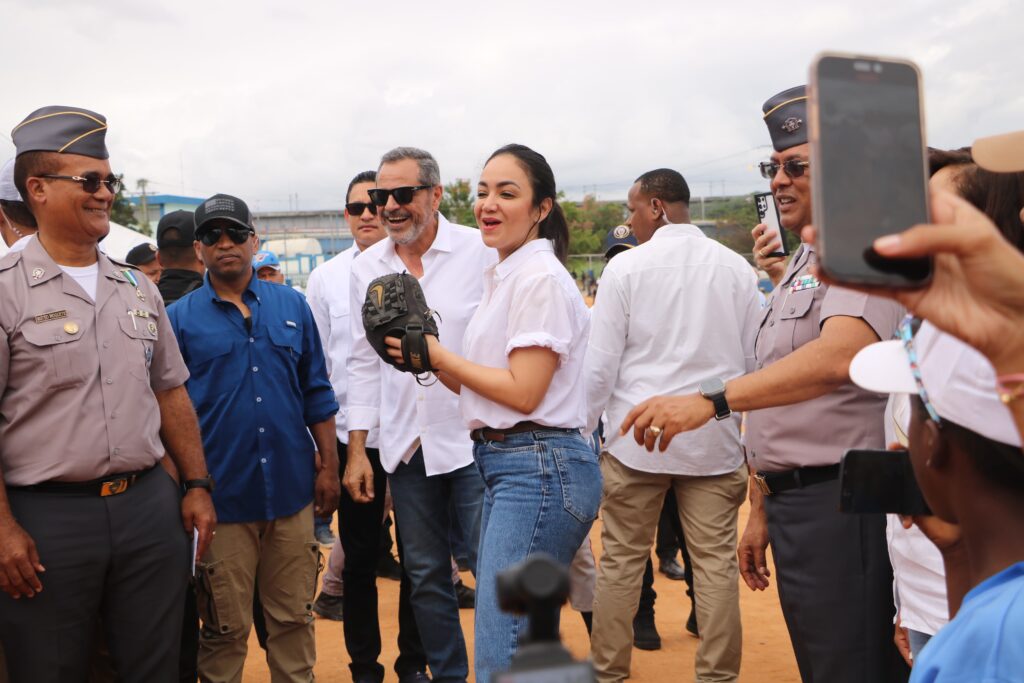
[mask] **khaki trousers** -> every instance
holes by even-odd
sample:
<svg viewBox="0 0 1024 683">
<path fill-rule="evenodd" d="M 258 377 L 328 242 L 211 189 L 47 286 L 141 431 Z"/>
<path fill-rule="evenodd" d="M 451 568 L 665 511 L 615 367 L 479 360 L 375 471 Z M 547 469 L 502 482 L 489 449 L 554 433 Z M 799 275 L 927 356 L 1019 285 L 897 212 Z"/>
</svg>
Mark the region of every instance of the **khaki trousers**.
<svg viewBox="0 0 1024 683">
<path fill-rule="evenodd" d="M 314 619 L 311 612 L 321 561 L 319 546 L 314 540 L 312 503 L 294 515 L 266 522 L 219 524 L 213 540 L 197 570 L 197 600 L 202 623 L 198 660 L 200 679 L 205 683 L 236 683 L 241 682 L 252 618 L 254 591 L 257 584 L 264 611 L 268 635 L 267 659 L 273 683 L 312 682 L 315 657 Z"/>
<path fill-rule="evenodd" d="M 701 638 L 695 660 L 696 682 L 736 681 L 740 668 L 742 637 L 739 607 L 737 546 L 737 513 L 747 490 L 747 466 L 725 475 L 703 477 L 648 473 L 630 469 L 606 451 L 600 458 L 604 484 L 602 508 L 602 553 L 597 574 L 592 641 L 592 656 L 600 683 L 620 682 L 629 677 L 633 637 L 632 622 L 638 606 L 644 568 L 655 539 L 657 525 L 666 492 L 671 486 L 676 494 L 679 514 L 693 565 L 697 616 Z"/>
</svg>

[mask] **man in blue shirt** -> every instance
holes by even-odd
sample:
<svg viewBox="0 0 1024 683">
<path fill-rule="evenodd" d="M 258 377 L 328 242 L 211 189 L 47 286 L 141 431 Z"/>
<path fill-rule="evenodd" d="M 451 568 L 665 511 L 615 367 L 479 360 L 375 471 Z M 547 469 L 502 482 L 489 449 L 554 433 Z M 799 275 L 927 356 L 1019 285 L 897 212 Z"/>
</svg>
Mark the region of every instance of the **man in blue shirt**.
<svg viewBox="0 0 1024 683">
<path fill-rule="evenodd" d="M 310 310 L 300 292 L 255 278 L 251 261 L 259 246 L 247 205 L 235 197 L 217 194 L 198 207 L 195 216 L 196 251 L 208 270 L 203 286 L 175 303 L 167 312 L 191 376 L 186 385 L 197 412 L 215 488 L 213 500 L 223 525 L 202 560 L 196 586 L 202 625 L 198 668 L 203 681 L 240 680 L 252 618 L 254 585 L 258 582 L 268 630 L 268 662 L 274 681 L 311 681 L 315 652 L 312 606 L 321 556 L 313 535 L 313 515 L 331 515 L 340 496 L 334 415 L 339 409 L 327 374 L 322 345 Z"/>
</svg>

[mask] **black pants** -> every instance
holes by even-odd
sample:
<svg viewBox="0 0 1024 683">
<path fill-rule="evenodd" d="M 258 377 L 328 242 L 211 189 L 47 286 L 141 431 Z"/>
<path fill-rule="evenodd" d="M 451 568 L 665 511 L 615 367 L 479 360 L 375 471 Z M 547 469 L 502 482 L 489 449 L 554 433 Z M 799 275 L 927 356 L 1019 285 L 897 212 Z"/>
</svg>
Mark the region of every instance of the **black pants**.
<svg viewBox="0 0 1024 683">
<path fill-rule="evenodd" d="M 658 526 L 655 553 L 661 559 L 674 558 L 677 550 L 681 551 L 684 570 L 684 579 L 688 587 L 687 594 L 693 598 L 693 580 L 692 565 L 686 545 L 684 533 L 680 522 L 674 490 L 671 487 L 667 490 Z M 653 562 L 648 559 L 643 577 L 640 597 L 638 605 L 637 616 L 653 614 L 657 594 L 653 587 L 654 581 Z"/>
<path fill-rule="evenodd" d="M 345 645 L 352 660 L 350 667 L 354 680 L 367 675 L 381 681 L 384 676 L 384 668 L 377 660 L 381 651 L 381 642 L 376 581 L 376 567 L 380 552 L 380 535 L 384 509 L 387 478 L 376 449 L 366 449 L 374 474 L 374 500 L 369 503 L 356 503 L 343 487 L 338 509 L 339 537 L 345 552 L 345 563 L 342 575 L 344 587 L 343 600 Z M 410 601 L 410 582 L 403 571 L 400 585 L 399 608 L 398 656 L 394 668 L 399 677 L 415 672 L 426 670 L 426 659 Z M 347 445 L 338 441 L 340 467 L 343 474 L 347 461 Z M 401 536 L 397 535 L 399 558 L 404 556 Z"/>
<path fill-rule="evenodd" d="M 184 592 L 188 575 L 189 541 L 181 525 L 179 488 L 159 466 L 120 495 L 103 498 L 97 496 L 8 491 L 10 505 L 16 519 L 33 539 L 46 570 L 40 577 L 44 590 L 34 597 L 16 600 L 0 593 L 0 639 L 6 652 L 10 680 L 15 683 L 27 681 L 43 683 L 86 680 L 95 646 L 97 620 L 101 620 L 114 666 L 123 682 L 174 682 L 177 678 Z"/>
<path fill-rule="evenodd" d="M 903 683 L 910 673 L 893 642 L 892 572 L 886 543 L 884 514 L 845 514 L 838 512 L 839 482 L 835 480 L 765 497 L 769 535 L 776 566 L 779 597 L 803 683 Z"/>
</svg>

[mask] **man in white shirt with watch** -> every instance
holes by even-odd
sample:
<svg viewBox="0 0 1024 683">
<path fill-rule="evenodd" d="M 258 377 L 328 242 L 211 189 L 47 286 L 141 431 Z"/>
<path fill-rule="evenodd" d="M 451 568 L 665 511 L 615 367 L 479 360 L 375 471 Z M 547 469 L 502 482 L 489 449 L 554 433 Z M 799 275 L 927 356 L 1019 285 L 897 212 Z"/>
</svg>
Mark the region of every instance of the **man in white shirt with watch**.
<svg viewBox="0 0 1024 683">
<path fill-rule="evenodd" d="M 696 681 L 735 681 L 739 671 L 742 644 L 736 555 L 737 513 L 746 492 L 747 472 L 740 444 L 739 415 L 731 414 L 724 396 L 724 382 L 752 370 L 760 302 L 754 272 L 743 258 L 689 224 L 689 188 L 679 172 L 660 168 L 640 176 L 628 193 L 629 224 L 641 245 L 617 257 L 606 266 L 595 305 L 585 370 L 588 398 L 588 429 L 595 428 L 603 410 L 610 420 L 600 466 L 604 477 L 602 555 L 597 576 L 592 643 L 593 660 L 601 683 L 620 682 L 629 676 L 633 616 L 637 609 L 643 571 L 651 550 L 664 497 L 670 486 L 676 493 L 680 518 L 693 561 L 697 616 L 702 638 L 696 657 Z M 699 390 L 715 404 L 717 420 L 672 441 L 666 452 L 651 454 L 635 443 L 632 433 L 620 437 L 618 429 L 629 410 L 652 395 L 685 393 Z"/>
<path fill-rule="evenodd" d="M 383 155 L 374 189 L 369 191 L 389 236 L 366 250 L 353 262 L 350 289 L 352 349 L 348 365 L 348 460 L 343 483 L 354 501 L 366 502 L 374 498 L 374 473 L 364 451 L 368 431 L 379 426 L 380 463 L 388 474 L 398 527 L 403 543 L 403 566 L 411 582 L 411 600 L 433 681 L 464 681 L 469 677 L 468 660 L 451 573 L 449 532 L 454 516 L 468 547 L 470 568 L 475 572 L 484 485 L 473 461 L 471 438 L 459 411 L 459 397 L 440 384 L 388 367 L 367 342 L 360 314 L 368 285 L 377 276 L 406 271 L 418 279 L 429 305 L 437 314 L 441 341 L 451 350 L 462 354 L 462 336 L 482 297 L 484 269 L 498 260 L 495 250 L 485 247 L 477 230 L 449 223 L 438 211 L 443 191 L 437 162 L 427 151 L 401 146 Z"/>
</svg>

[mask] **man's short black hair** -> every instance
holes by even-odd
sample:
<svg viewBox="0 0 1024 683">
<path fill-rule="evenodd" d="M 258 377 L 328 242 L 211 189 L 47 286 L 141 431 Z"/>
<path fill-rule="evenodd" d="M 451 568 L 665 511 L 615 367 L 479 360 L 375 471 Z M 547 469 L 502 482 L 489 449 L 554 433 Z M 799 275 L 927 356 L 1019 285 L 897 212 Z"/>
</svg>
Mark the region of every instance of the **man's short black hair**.
<svg viewBox="0 0 1024 683">
<path fill-rule="evenodd" d="M 634 181 L 640 183 L 640 191 L 649 198 L 656 198 L 668 203 L 682 202 L 689 207 L 690 195 L 690 190 L 683 176 L 675 170 L 663 168 L 645 172 Z"/>
<path fill-rule="evenodd" d="M 25 202 L 21 201 L 5 200 L 0 200 L 0 207 L 11 221 L 20 226 L 34 229 L 38 227 L 36 220 Z"/>
<path fill-rule="evenodd" d="M 63 165 L 60 154 L 53 152 L 33 151 L 21 154 L 16 159 L 14 173 L 14 183 L 22 197 L 28 204 L 27 180 L 31 177 L 37 177 L 49 174 L 55 174 L 59 173 Z"/>
<path fill-rule="evenodd" d="M 193 245 L 174 244 L 183 238 L 178 228 L 168 228 L 162 236 L 170 243 L 159 250 L 160 264 L 166 268 L 179 268 L 188 269 L 198 262 Z"/>
<path fill-rule="evenodd" d="M 346 203 L 348 203 L 352 189 L 357 184 L 367 182 L 376 182 L 376 171 L 370 170 L 369 170 L 358 173 L 350 182 L 346 194 Z"/>
</svg>

